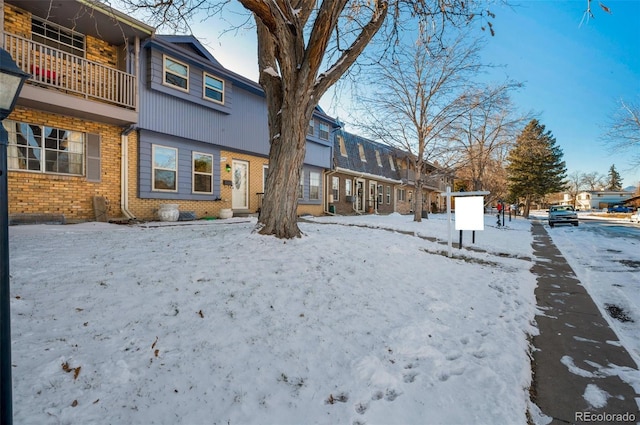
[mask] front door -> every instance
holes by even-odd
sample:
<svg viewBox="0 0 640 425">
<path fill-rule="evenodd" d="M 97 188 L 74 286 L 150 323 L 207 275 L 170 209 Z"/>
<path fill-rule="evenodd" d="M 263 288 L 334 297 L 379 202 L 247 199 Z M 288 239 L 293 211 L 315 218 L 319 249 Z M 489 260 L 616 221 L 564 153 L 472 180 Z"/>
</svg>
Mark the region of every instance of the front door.
<svg viewBox="0 0 640 425">
<path fill-rule="evenodd" d="M 377 182 L 375 181 L 370 181 L 369 184 L 369 196 L 367 206 L 370 212 L 377 211 Z"/>
<path fill-rule="evenodd" d="M 232 162 L 232 176 L 233 180 L 232 193 L 232 209 L 237 210 L 247 210 L 249 207 L 249 195 L 248 191 L 249 185 L 248 181 L 249 169 L 249 165 L 248 161 L 234 160 Z"/>
</svg>

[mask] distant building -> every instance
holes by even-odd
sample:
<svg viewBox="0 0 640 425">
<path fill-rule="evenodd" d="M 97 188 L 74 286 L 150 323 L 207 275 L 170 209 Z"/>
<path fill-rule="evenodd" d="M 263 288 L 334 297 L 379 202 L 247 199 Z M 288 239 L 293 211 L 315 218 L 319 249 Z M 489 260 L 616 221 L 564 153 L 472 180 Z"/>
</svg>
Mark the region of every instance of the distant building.
<svg viewBox="0 0 640 425">
<path fill-rule="evenodd" d="M 606 209 L 609 205 L 623 204 L 633 197 L 633 192 L 624 190 L 620 191 L 595 190 L 593 191 L 585 191 L 578 194 L 576 201 L 576 208 L 582 210 L 597 210 Z"/>
</svg>

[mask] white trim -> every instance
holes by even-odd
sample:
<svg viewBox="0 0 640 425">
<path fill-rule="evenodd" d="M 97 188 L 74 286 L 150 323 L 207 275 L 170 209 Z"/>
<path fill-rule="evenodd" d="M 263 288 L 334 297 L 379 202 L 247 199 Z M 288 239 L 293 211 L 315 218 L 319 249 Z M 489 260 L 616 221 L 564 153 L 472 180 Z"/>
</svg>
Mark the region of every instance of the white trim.
<svg viewBox="0 0 640 425">
<path fill-rule="evenodd" d="M 213 194 L 214 178 L 214 171 L 213 166 L 214 162 L 214 158 L 212 154 L 202 152 L 192 151 L 191 165 L 192 183 L 192 194 Z M 195 169 L 195 155 L 207 156 L 211 158 L 211 173 L 197 172 Z M 208 191 L 195 191 L 195 174 L 201 175 L 205 175 L 210 176 L 211 180 L 211 185 L 210 183 L 211 190 L 207 192 Z"/>
<path fill-rule="evenodd" d="M 162 67 L 162 84 L 169 87 L 188 93 L 189 92 L 190 78 L 189 79 L 190 72 L 189 65 L 178 60 L 170 56 L 163 54 Z M 180 78 L 186 78 L 186 86 L 188 87 L 185 88 L 172 84 L 166 81 L 166 75 L 167 71 L 166 64 L 166 58 L 173 62 L 180 65 L 186 67 L 186 77 L 176 74 L 173 72 L 169 72 L 170 74 L 175 75 Z"/>
<path fill-rule="evenodd" d="M 151 167 L 151 190 L 155 192 L 163 192 L 178 193 L 178 159 L 179 161 L 178 153 L 178 149 L 175 148 L 157 144 L 152 144 Z M 175 169 L 155 167 L 155 152 L 157 147 L 158 147 L 175 151 L 176 162 L 175 165 Z M 155 188 L 155 169 L 166 170 L 175 172 L 175 189 L 159 189 Z"/>
<path fill-rule="evenodd" d="M 224 105 L 225 101 L 225 81 L 219 77 L 212 74 L 206 73 L 208 72 L 203 72 L 203 91 L 202 93 L 203 99 L 219 104 Z M 221 93 L 222 99 L 221 101 L 211 98 L 206 96 L 206 91 L 207 87 L 208 87 L 217 92 Z M 222 89 L 220 90 L 207 85 L 207 77 L 209 77 L 220 82 L 222 85 Z"/>
<path fill-rule="evenodd" d="M 397 180 L 388 178 L 383 176 L 366 173 L 362 173 L 352 170 L 347 169 L 340 167 L 336 167 L 334 171 L 339 172 L 346 174 L 353 175 L 351 176 L 361 177 L 369 179 L 373 179 L 385 182 L 393 183 L 398 184 L 403 184 L 402 180 Z"/>
</svg>

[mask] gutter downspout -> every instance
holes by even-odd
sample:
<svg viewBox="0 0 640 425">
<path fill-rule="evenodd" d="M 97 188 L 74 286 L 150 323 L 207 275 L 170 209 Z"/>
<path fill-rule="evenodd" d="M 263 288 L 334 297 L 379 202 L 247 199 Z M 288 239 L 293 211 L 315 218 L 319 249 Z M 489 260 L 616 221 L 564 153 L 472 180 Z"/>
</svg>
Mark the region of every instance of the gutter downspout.
<svg viewBox="0 0 640 425">
<path fill-rule="evenodd" d="M 121 134 L 121 203 L 120 208 L 127 219 L 135 219 L 135 217 L 128 209 L 128 134 L 135 129 L 135 125 L 130 125 L 123 130 Z"/>
</svg>

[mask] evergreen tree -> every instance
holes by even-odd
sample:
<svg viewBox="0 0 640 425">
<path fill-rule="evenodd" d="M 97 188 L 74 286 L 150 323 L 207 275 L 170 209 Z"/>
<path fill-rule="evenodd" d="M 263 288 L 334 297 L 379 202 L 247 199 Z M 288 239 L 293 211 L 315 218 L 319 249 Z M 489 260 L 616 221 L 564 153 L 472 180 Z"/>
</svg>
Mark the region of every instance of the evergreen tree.
<svg viewBox="0 0 640 425">
<path fill-rule="evenodd" d="M 517 137 L 515 146 L 509 151 L 507 169 L 510 197 L 517 199 L 524 198 L 525 203 L 524 216 L 528 217 L 531 202 L 548 194 L 563 191 L 566 187 L 566 165 L 562 159 L 563 153 L 550 131 L 545 131 L 545 126 L 533 118 Z"/>
<path fill-rule="evenodd" d="M 615 168 L 615 165 L 611 165 L 607 177 L 607 190 L 618 191 L 622 190 L 622 179 L 620 175 Z"/>
</svg>

